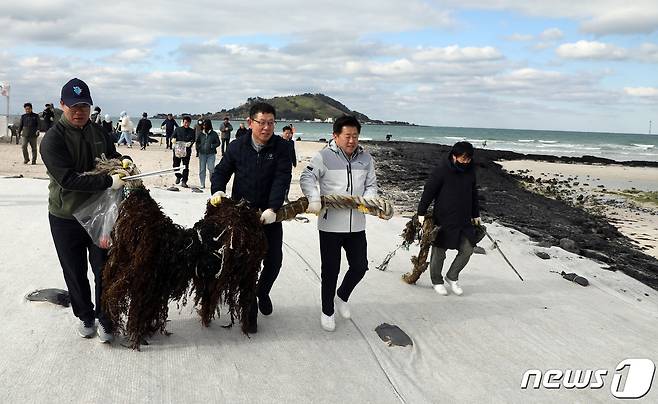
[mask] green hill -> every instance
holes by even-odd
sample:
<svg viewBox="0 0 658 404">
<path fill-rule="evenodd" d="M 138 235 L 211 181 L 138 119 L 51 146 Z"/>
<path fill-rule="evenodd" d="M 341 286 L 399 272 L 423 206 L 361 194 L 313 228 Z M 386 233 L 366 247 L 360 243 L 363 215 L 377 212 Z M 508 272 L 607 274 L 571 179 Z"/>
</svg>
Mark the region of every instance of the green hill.
<svg viewBox="0 0 658 404">
<path fill-rule="evenodd" d="M 249 109 L 255 102 L 265 102 L 269 103 L 275 107 L 277 114 L 277 119 L 296 120 L 312 120 L 319 119 L 323 121 L 329 118 L 335 119 L 346 114 L 354 115 L 362 122 L 375 122 L 360 112 L 351 110 L 343 104 L 336 100 L 323 94 L 313 94 L 308 93 L 299 95 L 279 97 L 268 99 L 258 97 L 248 98 L 247 102 L 235 108 L 228 110 L 223 110 L 212 115 L 211 119 L 221 119 L 225 116 L 229 116 L 233 119 L 241 119 L 247 117 Z"/>
</svg>

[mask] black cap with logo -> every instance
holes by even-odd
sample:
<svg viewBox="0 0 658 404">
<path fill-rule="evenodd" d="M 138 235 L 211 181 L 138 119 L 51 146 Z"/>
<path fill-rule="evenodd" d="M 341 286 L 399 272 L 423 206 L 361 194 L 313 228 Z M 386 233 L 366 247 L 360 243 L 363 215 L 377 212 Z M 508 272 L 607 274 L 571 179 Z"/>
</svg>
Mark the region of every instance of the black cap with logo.
<svg viewBox="0 0 658 404">
<path fill-rule="evenodd" d="M 61 99 L 64 104 L 69 107 L 79 104 L 84 104 L 93 105 L 93 103 L 88 86 L 85 82 L 77 78 L 73 78 L 62 87 L 61 94 Z"/>
</svg>

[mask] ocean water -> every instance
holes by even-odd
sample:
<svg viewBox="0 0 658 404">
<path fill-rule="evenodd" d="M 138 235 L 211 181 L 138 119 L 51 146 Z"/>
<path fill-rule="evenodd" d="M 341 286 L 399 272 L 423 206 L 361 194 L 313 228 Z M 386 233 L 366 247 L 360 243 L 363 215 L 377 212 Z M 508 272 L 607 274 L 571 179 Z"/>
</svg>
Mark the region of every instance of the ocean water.
<svg viewBox="0 0 658 404">
<path fill-rule="evenodd" d="M 541 154 L 576 157 L 587 155 L 622 161 L 635 160 L 658 161 L 658 134 L 633 134 L 589 132 L 477 128 L 419 126 L 363 125 L 360 140 L 386 140 L 387 133 L 391 135 L 391 141 L 402 141 L 432 143 L 450 145 L 463 140 L 471 142 L 475 147 L 499 150 L 506 150 L 528 154 Z M 303 140 L 315 141 L 322 138 L 329 140 L 332 136 L 332 123 L 300 122 L 277 122 L 275 132 L 280 134 L 284 126 L 292 124 L 295 128 L 295 138 L 299 137 Z M 233 135 L 241 121 L 231 121 L 234 128 Z M 154 128 L 158 128 L 161 120 L 152 119 Z M 222 121 L 213 121 L 213 127 L 217 130 Z M 139 119 L 134 119 L 135 125 Z"/>
<path fill-rule="evenodd" d="M 404 141 L 445 144 L 450 145 L 463 140 L 471 142 L 475 147 L 500 150 L 508 150 L 528 154 L 542 154 L 577 157 L 588 155 L 612 159 L 620 161 L 633 160 L 658 161 L 658 135 L 584 132 L 473 128 L 417 126 L 363 125 L 360 136 L 361 140 L 385 140 L 387 134 L 392 134 L 391 141 Z M 296 127 L 296 137 L 300 137 L 304 140 L 331 139 L 332 125 L 327 123 L 310 123 L 300 122 L 292 124 Z M 280 122 L 277 126 L 277 134 L 285 124 Z"/>
</svg>

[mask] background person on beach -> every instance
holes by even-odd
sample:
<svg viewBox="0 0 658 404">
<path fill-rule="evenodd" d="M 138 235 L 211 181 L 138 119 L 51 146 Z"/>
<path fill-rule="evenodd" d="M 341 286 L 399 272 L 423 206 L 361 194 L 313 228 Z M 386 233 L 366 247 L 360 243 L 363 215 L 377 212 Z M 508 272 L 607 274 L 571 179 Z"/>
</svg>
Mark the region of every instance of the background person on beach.
<svg viewBox="0 0 658 404">
<path fill-rule="evenodd" d="M 121 174 L 88 174 L 95 166 L 95 159 L 103 154 L 108 158 L 130 159 L 117 153 L 113 141 L 99 126 L 91 123 L 89 112 L 93 102 L 87 85 L 81 80 L 74 78 L 62 87 L 60 104 L 64 115 L 45 135 L 41 145 L 41 155 L 50 178 L 48 211 L 52 236 L 68 290 L 74 315 L 80 320 L 77 330 L 83 338 L 91 338 L 97 331 L 101 342 L 109 342 L 113 339 L 111 322 L 101 306 L 102 282 L 102 269 L 107 257 L 107 251 L 96 246 L 87 232 L 72 215 L 91 196 L 110 188 L 119 190 L 124 184 Z M 87 255 L 94 275 L 96 308 L 91 301 L 91 292 L 87 272 Z M 95 318 L 98 318 L 100 326 L 96 331 Z"/>
<path fill-rule="evenodd" d="M 111 119 L 110 118 L 109 114 L 105 114 L 101 126 L 111 138 L 114 142 L 118 139 L 114 136 L 113 129 L 113 123 Z"/>
<path fill-rule="evenodd" d="M 335 328 L 334 303 L 342 317 L 347 318 L 351 316 L 347 302 L 352 292 L 368 270 L 367 243 L 365 229 L 366 221 L 365 214 L 356 210 L 327 208 L 321 212 L 321 195 L 337 194 L 362 196 L 367 198 L 377 196 L 377 185 L 373 159 L 358 143 L 361 126 L 354 116 L 344 116 L 337 119 L 333 125 L 333 138 L 325 148 L 315 155 L 300 176 L 300 184 L 303 194 L 310 200 L 307 212 L 319 214 L 318 223 L 321 263 L 321 288 L 322 302 L 321 325 L 324 330 L 332 332 Z M 340 287 L 336 291 L 341 259 L 341 248 L 345 250 L 349 268 Z"/>
<path fill-rule="evenodd" d="M 447 249 L 457 249 L 458 253 L 447 272 L 445 279 L 452 290 L 456 295 L 460 295 L 464 292 L 457 282 L 459 274 L 468 262 L 475 246 L 476 235 L 474 225 L 481 225 L 474 163 L 473 162 L 474 148 L 469 142 L 462 141 L 455 144 L 445 160 L 444 158 L 433 171 L 425 184 L 417 212 L 421 223 L 431 202 L 434 202 L 433 216 L 435 225 L 440 227 L 431 251 L 430 268 L 431 281 L 437 294 L 446 296 L 448 292 L 444 285 L 444 279 L 442 275 L 442 269 Z"/>
<path fill-rule="evenodd" d="M 187 183 L 189 174 L 189 164 L 191 156 L 191 148 L 196 138 L 194 129 L 190 128 L 191 120 L 191 116 L 183 116 L 183 126 L 177 128 L 172 135 L 173 149 L 173 167 L 179 167 L 182 163 L 184 166 L 182 173 L 175 173 L 176 179 L 176 184 L 181 184 L 182 187 L 186 188 L 188 187 Z"/>
<path fill-rule="evenodd" d="M 24 104 L 25 113 L 21 117 L 19 125 L 18 132 L 22 136 L 21 143 L 24 160 L 24 164 L 28 164 L 30 160 L 27 146 L 30 145 L 32 153 L 32 165 L 36 165 L 37 151 L 37 143 L 39 124 L 40 120 L 39 115 L 33 112 L 32 108 L 32 104 L 28 102 Z"/>
<path fill-rule="evenodd" d="M 94 108 L 94 112 L 92 113 L 90 117 L 90 121 L 95 124 L 100 125 L 102 124 L 101 108 L 99 106 L 95 106 Z"/>
<path fill-rule="evenodd" d="M 290 159 L 293 167 L 296 167 L 297 161 L 295 147 L 292 130 L 291 126 L 286 126 L 282 129 L 282 133 L 281 137 L 289 144 L 290 150 Z M 285 194 L 285 203 L 289 203 L 288 195 L 290 187 L 288 187 Z"/>
<path fill-rule="evenodd" d="M 231 132 L 233 128 L 229 121 L 229 117 L 225 117 L 220 127 L 221 139 L 222 144 L 221 147 L 222 155 L 224 154 L 227 148 L 230 141 Z"/>
<path fill-rule="evenodd" d="M 49 103 L 47 103 L 43 112 L 42 113 L 42 117 L 44 121 L 44 131 L 47 132 L 54 124 L 55 116 L 54 112 L 53 105 Z"/>
<path fill-rule="evenodd" d="M 262 209 L 261 220 L 268 245 L 257 287 L 257 301 L 253 302 L 249 315 L 252 326 L 250 333 L 257 333 L 257 317 L 259 308 L 263 315 L 270 315 L 274 309 L 269 294 L 281 268 L 283 255 L 282 251 L 283 229 L 281 222 L 276 222 L 276 211 L 283 205 L 285 192 L 291 181 L 291 165 L 288 145 L 278 136 L 273 136 L 275 124 L 275 108 L 270 104 L 259 102 L 251 105 L 248 122 L 253 134 L 230 143 L 226 152 L 215 169 L 211 179 L 211 203 L 217 206 L 225 196 L 226 186 L 232 176 L 235 175 L 232 188 L 232 200 L 239 201 L 244 198 L 253 209 Z"/>
<path fill-rule="evenodd" d="M 246 127 L 245 127 L 243 123 L 240 123 L 235 135 L 235 139 L 239 139 L 240 137 L 244 135 L 248 132 Z"/>
<path fill-rule="evenodd" d="M 149 134 L 152 127 L 152 122 L 148 119 L 148 115 L 145 111 L 142 115 L 142 117 L 138 123 L 136 131 L 137 132 L 141 147 L 141 150 L 145 150 L 146 146 L 148 146 L 149 140 Z"/>
<path fill-rule="evenodd" d="M 132 146 L 132 133 L 134 129 L 134 125 L 127 113 L 123 110 L 120 115 L 118 131 L 122 133 L 117 143 L 118 146 L 124 141 L 130 149 Z"/>
<path fill-rule="evenodd" d="M 220 145 L 219 135 L 213 130 L 211 119 L 205 119 L 203 125 L 203 130 L 196 138 L 196 148 L 197 156 L 199 159 L 199 170 L 200 188 L 204 190 L 205 186 L 206 170 L 212 175 L 215 165 L 217 149 Z"/>
<path fill-rule="evenodd" d="M 166 118 L 161 124 L 161 130 L 164 126 L 165 131 L 166 141 L 166 149 L 172 149 L 171 137 L 175 129 L 179 126 L 173 117 L 172 113 L 168 113 Z"/>
</svg>

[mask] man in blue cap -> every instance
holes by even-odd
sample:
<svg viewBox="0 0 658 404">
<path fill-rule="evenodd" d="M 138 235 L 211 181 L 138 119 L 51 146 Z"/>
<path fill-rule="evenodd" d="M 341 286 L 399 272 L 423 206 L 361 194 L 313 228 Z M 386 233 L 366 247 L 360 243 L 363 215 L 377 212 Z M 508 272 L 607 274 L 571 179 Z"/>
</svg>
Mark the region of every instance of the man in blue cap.
<svg viewBox="0 0 658 404">
<path fill-rule="evenodd" d="M 130 161 L 129 157 L 118 154 L 110 137 L 100 126 L 90 123 L 90 110 L 93 103 L 87 83 L 75 77 L 62 87 L 60 105 L 63 112 L 61 119 L 46 133 L 42 142 L 40 152 L 50 178 L 49 189 L 49 220 L 53 239 L 69 293 L 74 314 L 80 321 L 77 330 L 80 336 L 91 339 L 97 332 L 101 342 L 108 343 L 113 340 L 112 324 L 101 306 L 102 283 L 101 274 L 103 266 L 107 258 L 107 251 L 96 246 L 86 231 L 73 216 L 74 212 L 92 196 L 109 188 L 117 190 L 123 186 L 122 174 L 90 174 L 96 164 L 94 160 L 103 154 L 108 158 L 122 158 L 126 166 Z M 94 275 L 96 308 L 92 302 L 90 286 L 87 276 L 87 254 Z M 98 317 L 99 327 L 95 326 Z"/>
</svg>

